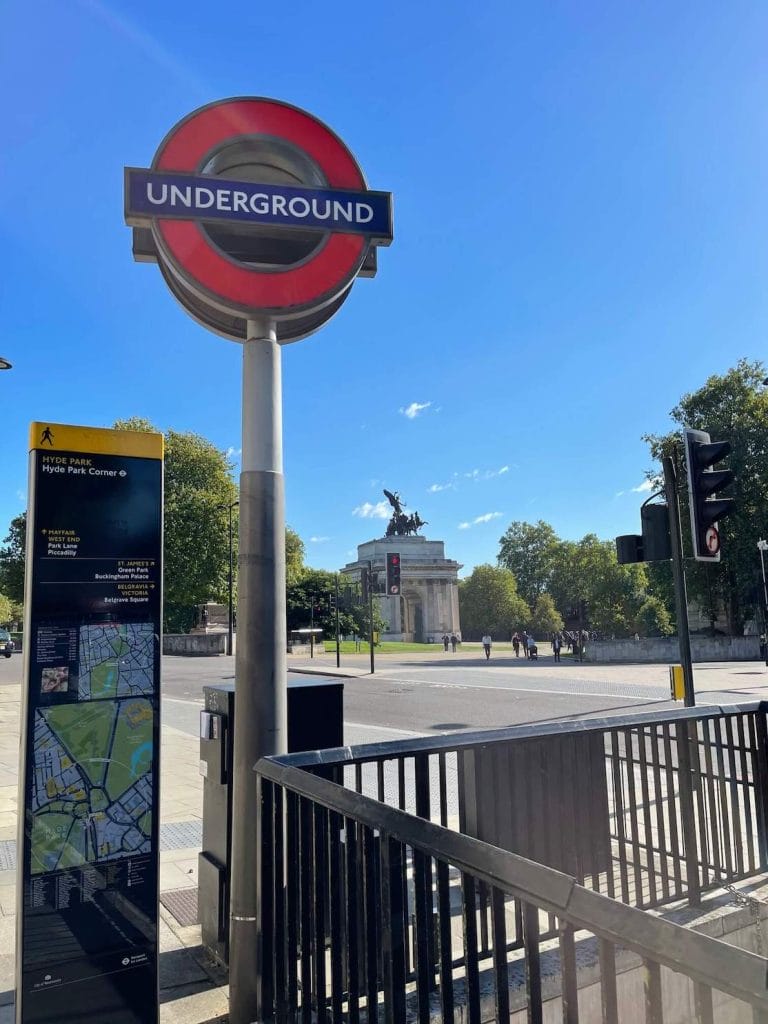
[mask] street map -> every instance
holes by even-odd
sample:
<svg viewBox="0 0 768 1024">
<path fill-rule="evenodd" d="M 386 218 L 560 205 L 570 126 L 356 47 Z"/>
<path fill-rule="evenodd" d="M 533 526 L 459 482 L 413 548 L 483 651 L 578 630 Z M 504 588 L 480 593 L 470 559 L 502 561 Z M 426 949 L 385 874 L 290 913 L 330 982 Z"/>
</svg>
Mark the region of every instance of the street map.
<svg viewBox="0 0 768 1024">
<path fill-rule="evenodd" d="M 79 633 L 79 671 L 78 678 L 79 700 L 85 700 L 144 695 L 152 695 L 154 688 L 155 631 L 151 622 L 134 623 L 110 623 L 81 626 Z"/>
<path fill-rule="evenodd" d="M 152 815 L 153 710 L 150 701 L 139 697 L 116 701 L 99 700 L 89 703 L 63 704 L 36 711 L 34 724 L 31 859 L 32 874 L 103 862 L 150 851 Z"/>
</svg>

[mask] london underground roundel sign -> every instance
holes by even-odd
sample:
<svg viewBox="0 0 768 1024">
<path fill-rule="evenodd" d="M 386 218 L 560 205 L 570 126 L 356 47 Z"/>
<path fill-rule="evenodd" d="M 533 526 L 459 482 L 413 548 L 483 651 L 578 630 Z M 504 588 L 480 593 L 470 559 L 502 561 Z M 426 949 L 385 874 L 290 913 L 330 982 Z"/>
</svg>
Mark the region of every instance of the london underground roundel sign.
<svg viewBox="0 0 768 1024">
<path fill-rule="evenodd" d="M 190 314 L 209 329 L 234 340 L 244 341 L 247 319 L 267 316 L 276 324 L 278 341 L 290 342 L 310 334 L 329 319 L 347 297 L 356 276 L 373 276 L 376 269 L 376 248 L 393 240 L 391 194 L 369 190 L 359 165 L 345 145 L 327 126 L 303 110 L 273 99 L 236 98 L 216 102 L 192 112 L 171 130 L 157 151 L 149 169 L 125 168 L 125 219 L 134 229 L 135 259 L 157 262 L 171 290 Z"/>
</svg>

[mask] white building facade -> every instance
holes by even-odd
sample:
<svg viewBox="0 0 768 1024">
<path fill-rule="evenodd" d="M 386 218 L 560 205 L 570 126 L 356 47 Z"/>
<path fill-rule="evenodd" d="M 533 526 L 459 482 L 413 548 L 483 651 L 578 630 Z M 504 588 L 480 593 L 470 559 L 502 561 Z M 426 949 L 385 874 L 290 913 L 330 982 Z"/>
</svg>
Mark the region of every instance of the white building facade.
<svg viewBox="0 0 768 1024">
<path fill-rule="evenodd" d="M 458 571 L 462 568 L 461 564 L 445 557 L 444 542 L 431 540 L 418 536 L 395 536 L 372 540 L 358 546 L 358 559 L 342 568 L 341 572 L 352 582 L 359 582 L 364 568 L 370 568 L 377 577 L 378 587 L 373 589 L 384 625 L 381 640 L 413 642 L 438 642 L 444 633 L 460 633 L 458 586 Z M 399 552 L 401 560 L 401 596 L 391 597 L 385 593 L 386 556 L 387 552 Z"/>
</svg>

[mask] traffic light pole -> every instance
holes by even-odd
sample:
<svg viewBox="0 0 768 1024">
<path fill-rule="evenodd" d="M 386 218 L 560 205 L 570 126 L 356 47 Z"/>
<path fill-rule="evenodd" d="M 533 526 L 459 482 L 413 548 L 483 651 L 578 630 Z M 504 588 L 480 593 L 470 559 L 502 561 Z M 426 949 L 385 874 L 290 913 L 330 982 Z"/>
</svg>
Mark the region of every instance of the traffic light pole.
<svg viewBox="0 0 768 1024">
<path fill-rule="evenodd" d="M 340 597 L 339 592 L 339 574 L 336 572 L 335 579 L 335 622 L 336 644 L 336 668 L 340 667 L 340 632 L 339 609 L 339 601 Z"/>
<path fill-rule="evenodd" d="M 369 636 L 370 658 L 370 671 L 372 675 L 375 671 L 374 642 L 373 590 L 372 571 L 372 561 L 368 560 L 368 585 L 369 607 Z"/>
<path fill-rule="evenodd" d="M 668 513 L 672 556 L 671 560 L 672 564 L 679 643 L 684 682 L 684 704 L 688 707 L 695 706 L 695 699 L 686 589 L 685 580 L 680 517 L 676 478 L 673 461 L 669 456 L 662 459 L 664 478 L 664 483 Z"/>
</svg>

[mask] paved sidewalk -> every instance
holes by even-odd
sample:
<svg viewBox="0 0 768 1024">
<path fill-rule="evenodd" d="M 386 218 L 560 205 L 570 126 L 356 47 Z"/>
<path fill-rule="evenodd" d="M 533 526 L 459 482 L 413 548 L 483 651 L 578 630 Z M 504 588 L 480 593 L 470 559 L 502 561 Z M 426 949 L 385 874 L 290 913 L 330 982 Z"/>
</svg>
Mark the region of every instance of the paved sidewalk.
<svg viewBox="0 0 768 1024">
<path fill-rule="evenodd" d="M 163 726 L 161 756 L 160 951 L 161 1001 L 160 1021 L 164 1024 L 213 1024 L 227 1019 L 228 991 L 225 974 L 210 960 L 202 949 L 199 924 L 186 922 L 196 915 L 197 860 L 202 835 L 202 778 L 199 774 L 199 746 L 196 738 L 171 727 Z M 17 789 L 20 715 L 20 685 L 3 685 L 0 693 L 0 1024 L 13 1024 L 15 942 Z M 179 918 L 164 905 L 164 899 L 174 905 L 174 897 Z"/>
</svg>

